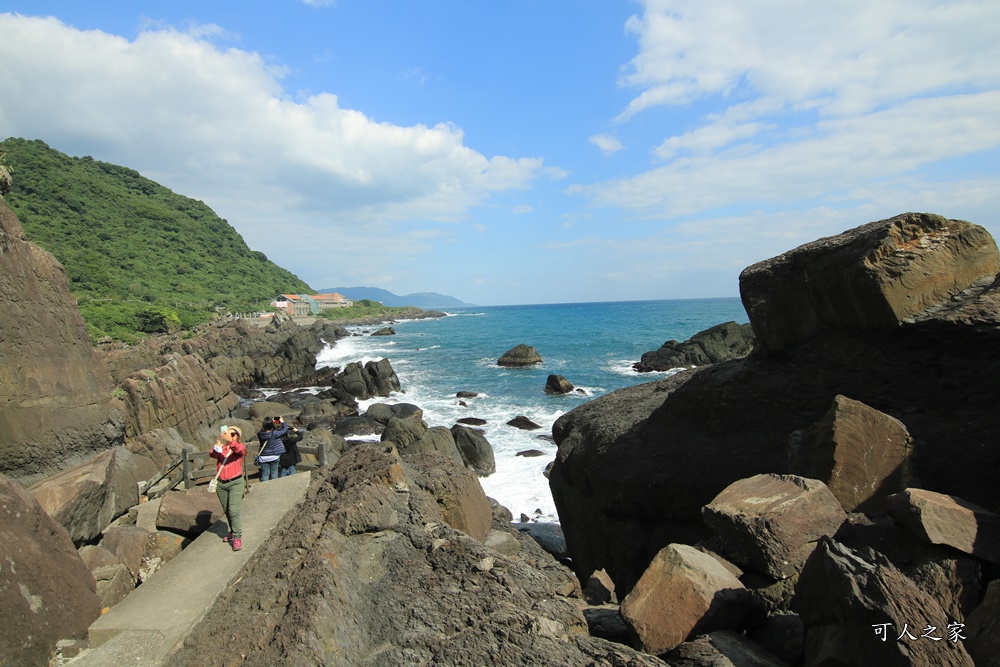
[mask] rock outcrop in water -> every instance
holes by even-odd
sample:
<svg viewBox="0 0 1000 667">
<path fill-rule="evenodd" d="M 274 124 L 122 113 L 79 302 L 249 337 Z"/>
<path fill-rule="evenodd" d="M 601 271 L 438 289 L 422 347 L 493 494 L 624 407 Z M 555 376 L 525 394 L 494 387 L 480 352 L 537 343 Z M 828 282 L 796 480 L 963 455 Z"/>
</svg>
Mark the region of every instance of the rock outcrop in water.
<svg viewBox="0 0 1000 667">
<path fill-rule="evenodd" d="M 750 324 L 739 325 L 735 322 L 726 322 L 712 327 L 696 334 L 683 343 L 673 340 L 667 341 L 657 350 L 644 353 L 639 362 L 633 364 L 633 369 L 639 372 L 666 371 L 675 369 L 702 366 L 745 357 L 752 351 L 755 338 Z"/>
<path fill-rule="evenodd" d="M 524 367 L 542 363 L 542 358 L 535 348 L 522 343 L 508 350 L 500 356 L 497 362 L 498 366 L 511 367 Z"/>
</svg>

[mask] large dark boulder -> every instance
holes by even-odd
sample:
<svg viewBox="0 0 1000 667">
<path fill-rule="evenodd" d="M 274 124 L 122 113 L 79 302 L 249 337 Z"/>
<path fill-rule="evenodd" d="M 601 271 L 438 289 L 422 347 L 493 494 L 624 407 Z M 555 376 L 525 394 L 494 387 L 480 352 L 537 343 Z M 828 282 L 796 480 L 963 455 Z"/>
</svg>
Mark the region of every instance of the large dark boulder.
<svg viewBox="0 0 1000 667">
<path fill-rule="evenodd" d="M 989 586 L 981 604 L 969 615 L 965 634 L 967 638 L 965 642 L 969 653 L 975 661 L 977 667 L 1000 667 L 1000 581 L 992 581 Z"/>
<path fill-rule="evenodd" d="M 423 413 L 422 409 L 415 405 L 407 403 L 390 404 L 380 403 L 375 403 L 368 408 L 365 416 L 384 424 L 394 417 L 402 419 L 414 419 L 419 420 L 423 418 Z"/>
<path fill-rule="evenodd" d="M 930 214 L 906 213 L 887 220 L 870 223 L 833 237 L 820 239 L 745 269 L 740 277 L 740 293 L 759 344 L 768 351 L 777 351 L 829 330 L 893 330 L 930 307 L 951 298 L 981 278 L 1000 272 L 1000 254 L 993 238 L 983 227 Z"/>
<path fill-rule="evenodd" d="M 363 365 L 359 362 L 348 363 L 341 373 L 333 380 L 332 389 L 335 397 L 338 390 L 343 392 L 352 397 L 363 400 L 378 396 L 387 397 L 394 391 L 398 392 L 401 388 L 398 377 L 394 371 L 388 359 L 382 359 L 378 361 L 369 361 Z"/>
<path fill-rule="evenodd" d="M 496 471 L 495 455 L 492 446 L 481 431 L 457 424 L 450 429 L 456 445 L 466 465 L 474 470 L 479 476 L 484 477 L 491 475 Z"/>
<path fill-rule="evenodd" d="M 890 326 L 872 326 L 885 307 L 886 297 L 872 305 L 851 295 L 854 284 L 825 283 L 825 303 L 854 305 L 861 311 L 834 318 L 844 308 L 829 306 L 810 328 L 788 323 L 797 335 L 784 337 L 773 326 L 783 311 L 767 304 L 770 293 L 782 304 L 809 302 L 806 293 L 791 299 L 790 283 L 808 292 L 813 266 L 825 266 L 834 275 L 834 264 L 809 245 L 808 263 L 795 251 L 748 269 L 744 300 L 759 342 L 763 330 L 773 343 L 741 359 L 685 371 L 663 380 L 620 390 L 580 406 L 558 419 L 552 428 L 559 450 L 549 481 L 576 570 L 582 578 L 603 567 L 623 592 L 629 591 L 654 555 L 669 542 L 695 543 L 707 534 L 700 520 L 701 508 L 733 481 L 763 473 L 789 473 L 787 444 L 792 433 L 821 422 L 838 395 L 847 396 L 901 422 L 913 440 L 911 474 L 924 489 L 957 496 L 987 508 L 1000 506 L 1000 487 L 995 482 L 995 470 L 1000 468 L 1000 429 L 994 397 L 1000 394 L 1000 285 L 980 258 L 994 255 L 976 225 L 924 216 L 908 216 L 865 226 L 821 243 L 839 262 L 843 275 L 869 275 L 871 261 L 890 262 L 901 274 L 910 275 L 909 258 L 923 271 L 937 271 L 920 281 L 913 299 L 925 308 Z M 889 253 L 877 240 L 900 234 L 902 225 L 908 242 Z M 967 239 L 977 250 L 968 258 L 954 247 L 955 239 Z M 929 295 L 945 283 L 952 285 L 935 305 Z M 908 301 L 894 282 L 893 303 Z"/>
<path fill-rule="evenodd" d="M 47 665 L 59 640 L 84 637 L 89 626 L 100 614 L 100 602 L 96 592 L 95 580 L 74 547 L 66 530 L 49 517 L 32 496 L 6 477 L 0 475 L 0 603 L 0 615 L 4 620 L 4 632 L 0 634 L 0 665 Z"/>
<path fill-rule="evenodd" d="M 701 366 L 744 357 L 753 350 L 754 338 L 752 327 L 748 324 L 740 325 L 732 321 L 706 329 L 696 334 L 683 343 L 673 340 L 667 341 L 657 350 L 644 353 L 639 361 L 632 366 L 638 372 L 665 371 L 674 369 Z"/>
<path fill-rule="evenodd" d="M 858 665 L 866 664 L 906 667 L 913 665 L 932 665 L 972 667 L 974 663 L 960 641 L 951 641 L 948 636 L 949 617 L 936 600 L 922 591 L 883 556 L 871 550 L 856 552 L 829 538 L 821 538 L 817 548 L 806 563 L 798 581 L 793 606 L 799 613 L 806 627 L 805 664 Z M 922 636 L 931 625 L 934 630 Z"/>
<path fill-rule="evenodd" d="M 407 418 L 403 419 L 393 417 L 389 421 L 380 437 L 382 442 L 394 445 L 402 455 L 407 455 L 425 453 L 439 453 L 465 466 L 463 456 L 459 450 L 451 430 L 442 426 L 428 427 L 424 420 Z"/>
<path fill-rule="evenodd" d="M 380 435 L 384 432 L 385 428 L 384 424 L 368 416 L 347 416 L 337 420 L 333 430 L 338 435 L 345 437 L 375 435 Z"/>
<path fill-rule="evenodd" d="M 426 452 L 402 456 L 408 471 L 408 477 L 420 488 L 431 494 L 436 502 L 442 517 L 448 525 L 467 534 L 480 542 L 484 542 L 492 524 L 493 511 L 476 475 L 471 471 L 459 465 L 451 458 L 436 452 Z"/>
</svg>

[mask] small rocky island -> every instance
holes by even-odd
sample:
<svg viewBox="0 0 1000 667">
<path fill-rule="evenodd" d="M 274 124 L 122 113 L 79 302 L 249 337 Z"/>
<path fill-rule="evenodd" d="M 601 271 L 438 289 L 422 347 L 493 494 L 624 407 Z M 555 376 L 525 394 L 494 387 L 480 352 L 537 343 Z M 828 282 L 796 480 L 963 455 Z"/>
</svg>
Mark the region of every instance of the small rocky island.
<svg viewBox="0 0 1000 667">
<path fill-rule="evenodd" d="M 498 359 L 497 365 L 507 367 L 524 367 L 542 363 L 542 358 L 535 348 L 522 343 L 507 351 Z"/>
</svg>

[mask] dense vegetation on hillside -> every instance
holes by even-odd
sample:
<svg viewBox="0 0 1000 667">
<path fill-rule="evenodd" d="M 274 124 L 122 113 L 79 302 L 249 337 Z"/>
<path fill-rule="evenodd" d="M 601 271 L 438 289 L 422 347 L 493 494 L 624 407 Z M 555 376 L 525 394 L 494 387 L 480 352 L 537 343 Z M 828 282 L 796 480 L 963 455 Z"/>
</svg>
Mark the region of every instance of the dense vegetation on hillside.
<svg viewBox="0 0 1000 667">
<path fill-rule="evenodd" d="M 313 290 L 293 274 L 269 261 L 263 253 L 250 250 L 235 229 L 202 202 L 179 195 L 128 168 L 98 161 L 90 157 L 74 158 L 53 149 L 42 142 L 11 138 L 0 143 L 0 153 L 13 172 L 13 187 L 5 199 L 18 216 L 29 240 L 51 252 L 66 267 L 72 291 L 94 339 L 106 335 L 129 341 L 139 332 L 149 333 L 190 326 L 209 319 L 216 310 L 243 312 L 261 308 L 278 293 L 309 293 Z"/>
</svg>

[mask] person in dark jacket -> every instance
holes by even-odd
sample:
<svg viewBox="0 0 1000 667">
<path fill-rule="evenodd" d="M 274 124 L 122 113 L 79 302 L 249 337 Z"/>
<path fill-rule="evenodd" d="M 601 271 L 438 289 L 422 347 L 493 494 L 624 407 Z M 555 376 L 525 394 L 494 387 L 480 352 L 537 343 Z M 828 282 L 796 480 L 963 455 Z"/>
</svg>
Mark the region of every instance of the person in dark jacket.
<svg viewBox="0 0 1000 667">
<path fill-rule="evenodd" d="M 288 432 L 288 428 L 280 416 L 264 418 L 263 427 L 257 434 L 261 447 L 256 461 L 260 467 L 261 475 L 261 483 L 278 477 L 280 455 L 284 453 L 285 448 L 281 438 Z"/>
<path fill-rule="evenodd" d="M 283 439 L 283 443 L 285 447 L 285 453 L 280 456 L 279 461 L 279 477 L 295 474 L 295 467 L 302 459 L 297 444 L 303 438 L 296 427 L 290 427 L 288 432 Z"/>
</svg>

